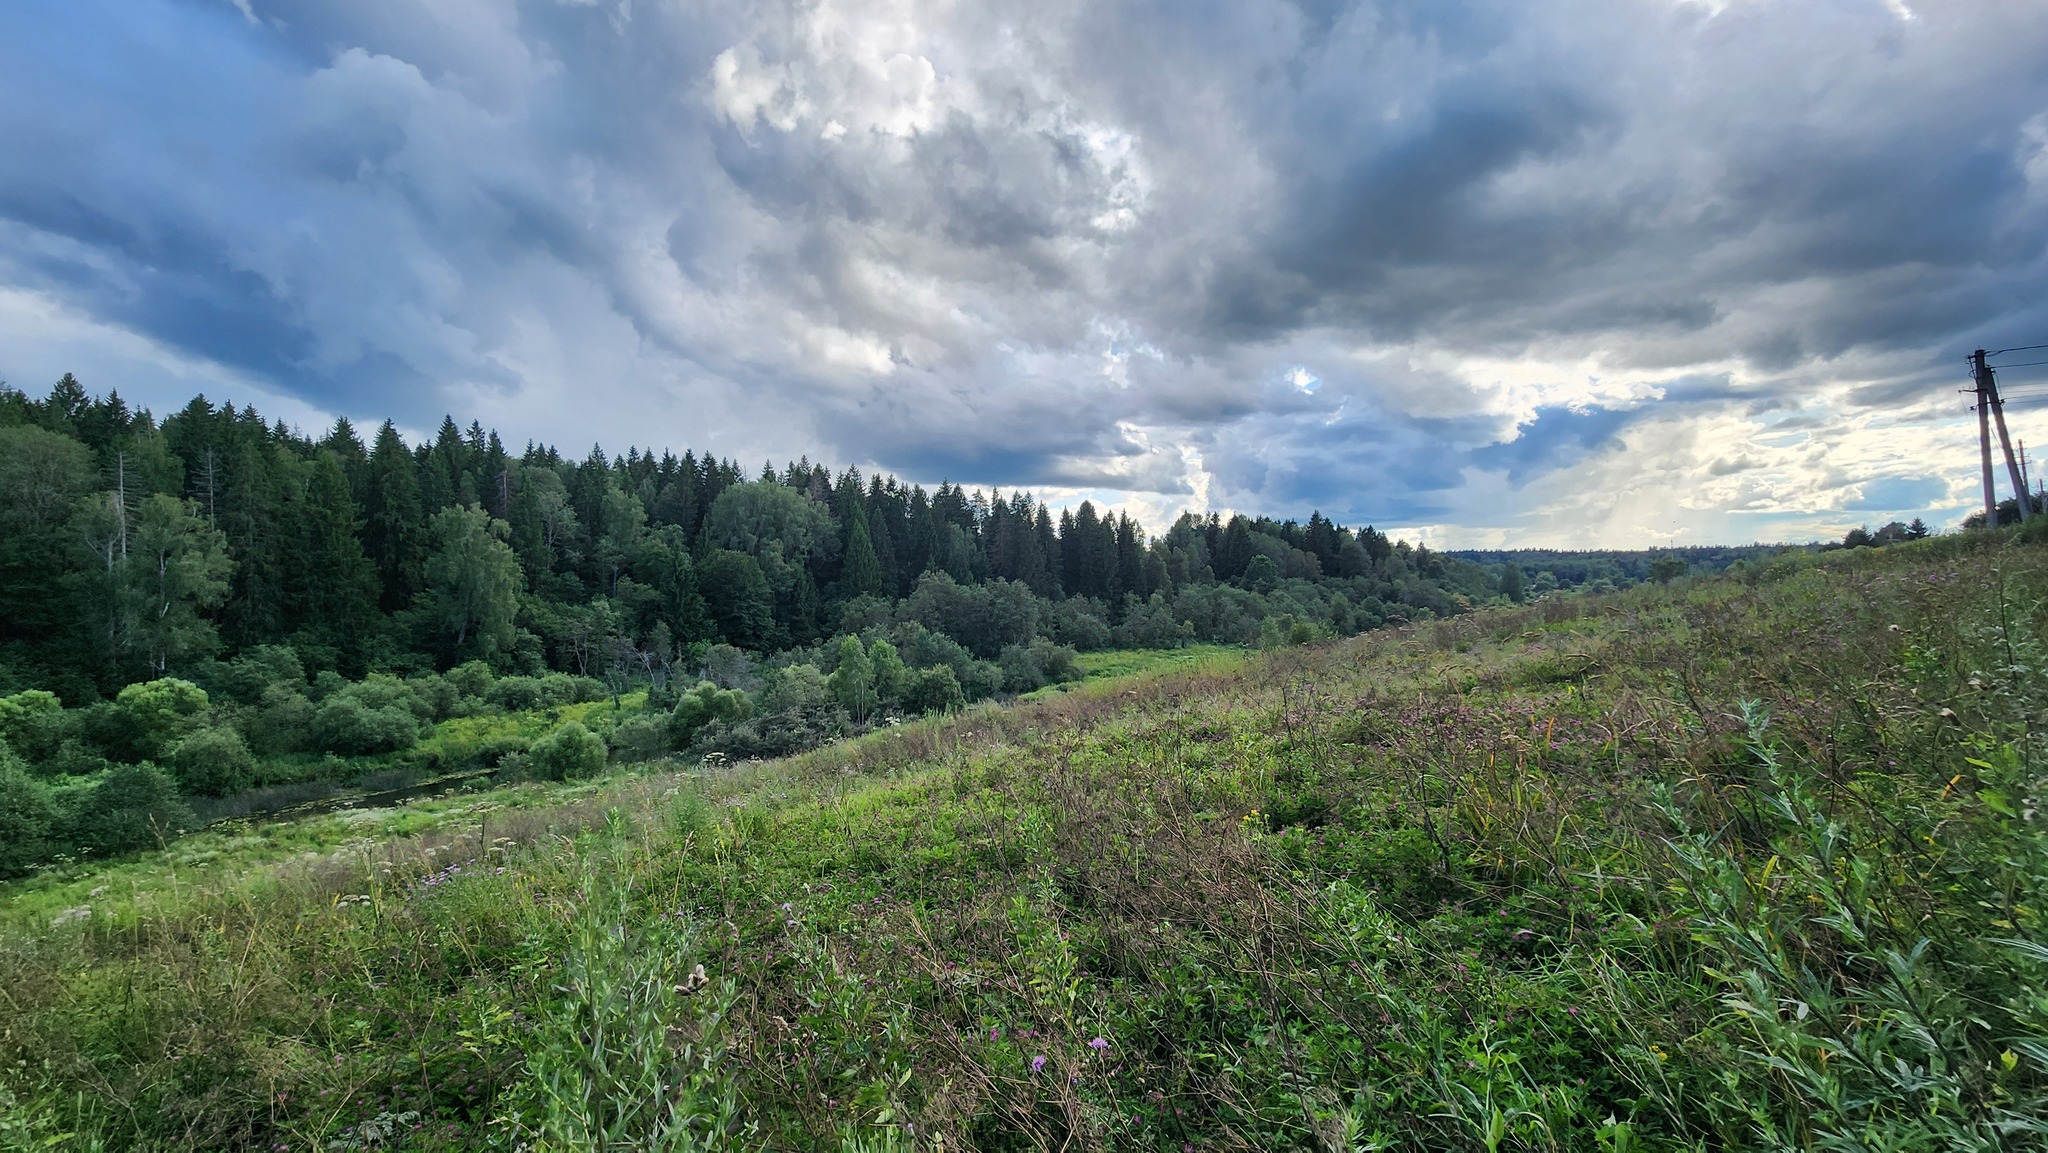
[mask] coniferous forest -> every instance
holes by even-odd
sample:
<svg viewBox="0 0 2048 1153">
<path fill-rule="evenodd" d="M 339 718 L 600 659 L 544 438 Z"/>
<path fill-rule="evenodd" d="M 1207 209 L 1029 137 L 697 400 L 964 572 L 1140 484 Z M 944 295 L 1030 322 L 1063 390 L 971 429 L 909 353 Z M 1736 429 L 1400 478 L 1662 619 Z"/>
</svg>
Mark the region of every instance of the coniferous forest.
<svg viewBox="0 0 2048 1153">
<path fill-rule="evenodd" d="M 1186 515 L 1156 539 L 1126 516 L 1046 506 L 1029 495 L 916 485 L 802 461 L 750 471 L 713 453 L 591 449 L 579 458 L 540 443 L 509 450 L 495 431 L 446 419 L 432 440 L 410 445 L 391 421 L 366 434 L 343 419 L 317 437 L 200 397 L 162 420 L 66 376 L 42 399 L 0 390 L 0 763 L 17 812 L 12 864 L 141 846 L 267 789 L 273 802 L 314 795 L 307 783 L 373 777 L 390 783 L 468 768 L 562 776 L 603 764 L 607 756 L 777 755 L 883 722 L 1076 678 L 1076 654 L 1096 649 L 1292 643 L 1437 616 L 1524 591 L 1515 577 L 1311 515 L 1307 522 Z M 450 717 L 521 715 L 600 701 L 605 715 L 448 747 L 421 742 Z"/>
</svg>

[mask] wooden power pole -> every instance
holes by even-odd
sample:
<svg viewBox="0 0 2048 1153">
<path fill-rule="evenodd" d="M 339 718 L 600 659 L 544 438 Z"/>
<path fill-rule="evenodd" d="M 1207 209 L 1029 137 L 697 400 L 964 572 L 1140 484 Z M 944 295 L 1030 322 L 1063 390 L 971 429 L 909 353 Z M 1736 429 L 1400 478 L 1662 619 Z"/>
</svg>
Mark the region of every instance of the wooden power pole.
<svg viewBox="0 0 2048 1153">
<path fill-rule="evenodd" d="M 1997 524 L 1997 513 L 1991 453 L 1990 428 L 1990 406 L 1991 372 L 1986 363 L 1986 351 L 1978 348 L 1973 354 L 1972 361 L 1976 401 L 1975 405 L 1979 421 L 1982 489 L 1985 509 L 1985 528 L 1995 528 Z"/>
<path fill-rule="evenodd" d="M 1994 372 L 1985 362 L 1986 354 L 1981 348 L 1973 354 L 1973 368 L 1977 377 L 1980 408 L 1980 435 L 1983 428 L 1983 407 L 1988 406 L 1991 418 L 1996 428 L 2009 479 L 2014 491 L 2017 510 L 2022 523 L 2030 519 L 2032 503 L 2020 465 L 2014 451 L 2003 413 L 2002 400 L 1997 391 Z M 1987 437 L 1984 441 L 1984 466 L 1987 498 L 1991 495 L 1989 446 Z M 1995 508 L 1988 516 L 1989 523 L 1995 524 Z"/>
</svg>

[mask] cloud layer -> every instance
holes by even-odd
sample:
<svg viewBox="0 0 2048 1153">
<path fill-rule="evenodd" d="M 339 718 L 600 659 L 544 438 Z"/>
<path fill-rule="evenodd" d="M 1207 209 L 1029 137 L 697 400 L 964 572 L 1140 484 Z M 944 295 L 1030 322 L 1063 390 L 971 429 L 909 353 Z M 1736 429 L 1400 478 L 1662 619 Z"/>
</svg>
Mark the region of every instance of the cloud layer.
<svg viewBox="0 0 2048 1153">
<path fill-rule="evenodd" d="M 1459 543 L 1607 544 L 1809 536 L 1898 515 L 1953 521 L 1974 497 L 1973 425 L 1956 389 L 1967 349 L 2048 341 L 2048 24 L 2029 4 L 1627 0 L 1168 3 L 635 0 L 475 0 L 338 5 L 288 0 L 109 0 L 9 11 L 0 34 L 0 375 L 34 391 L 63 370 L 162 405 L 200 387 L 297 418 L 479 416 L 517 438 L 708 448 L 745 459 L 797 456 L 1123 503 L 1156 522 L 1180 507 L 1328 514 Z M 2048 423 L 2021 409 L 2017 435 L 2048 439 Z"/>
</svg>

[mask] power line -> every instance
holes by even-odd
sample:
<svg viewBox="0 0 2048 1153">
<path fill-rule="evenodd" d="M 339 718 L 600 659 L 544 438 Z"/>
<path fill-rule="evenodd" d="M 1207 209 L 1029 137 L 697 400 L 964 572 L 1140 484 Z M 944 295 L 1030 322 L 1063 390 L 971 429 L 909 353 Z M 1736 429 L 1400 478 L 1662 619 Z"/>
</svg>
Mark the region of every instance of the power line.
<svg viewBox="0 0 2048 1153">
<path fill-rule="evenodd" d="M 2001 355 L 2008 352 L 2048 349 L 2048 344 L 2039 344 L 2030 346 L 2016 346 L 1985 353 L 1986 357 Z"/>
<path fill-rule="evenodd" d="M 1991 365 L 1990 367 L 1996 370 L 2003 371 L 2011 369 L 2021 368 L 2048 364 L 2048 360 L 2041 360 L 2032 362 L 2023 362 L 2015 364 L 1997 365 Z"/>
</svg>

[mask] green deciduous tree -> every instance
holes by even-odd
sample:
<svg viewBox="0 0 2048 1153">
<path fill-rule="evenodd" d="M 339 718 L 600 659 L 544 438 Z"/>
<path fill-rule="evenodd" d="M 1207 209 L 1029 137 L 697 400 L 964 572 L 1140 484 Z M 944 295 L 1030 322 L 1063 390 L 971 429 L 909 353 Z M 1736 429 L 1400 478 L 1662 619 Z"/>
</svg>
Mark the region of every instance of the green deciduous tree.
<svg viewBox="0 0 2048 1153">
<path fill-rule="evenodd" d="M 115 753 L 136 760 L 152 760 L 161 758 L 199 724 L 199 718 L 211 707 L 208 693 L 186 680 L 168 677 L 127 686 L 116 697 L 113 716 L 118 732 Z"/>
<path fill-rule="evenodd" d="M 255 768 L 254 758 L 240 734 L 231 727 L 215 726 L 199 729 L 179 742 L 169 753 L 168 766 L 186 795 L 225 796 L 244 790 L 253 783 Z"/>
<path fill-rule="evenodd" d="M 768 649 L 774 639 L 773 594 L 759 564 L 750 555 L 731 549 L 715 549 L 706 556 L 698 571 L 699 585 L 720 635 L 731 644 L 758 651 Z"/>
<path fill-rule="evenodd" d="M 211 652 L 218 644 L 216 628 L 204 612 L 220 605 L 228 596 L 231 565 L 222 533 L 209 528 L 188 502 L 154 493 L 142 501 L 135 520 L 133 541 L 113 577 L 119 623 L 118 647 L 131 658 L 138 658 L 149 674 L 161 677 L 174 661 Z"/>
<path fill-rule="evenodd" d="M 833 697 L 856 722 L 864 722 L 875 710 L 879 702 L 875 687 L 873 667 L 865 648 L 857 637 L 848 636 L 840 642 L 836 655 L 837 663 L 827 683 Z"/>
<path fill-rule="evenodd" d="M 523 576 L 516 556 L 504 540 L 509 531 L 505 522 L 494 520 L 478 506 L 449 507 L 435 514 L 428 531 L 435 548 L 425 567 L 425 605 L 431 626 L 444 642 L 452 663 L 479 658 L 498 668 L 507 660 L 516 639 L 516 617 Z"/>
<path fill-rule="evenodd" d="M 545 779 L 569 779 L 593 775 L 603 768 L 608 753 L 604 741 L 579 722 L 570 721 L 553 730 L 534 744 L 527 753 L 528 764 L 535 774 Z"/>
</svg>

